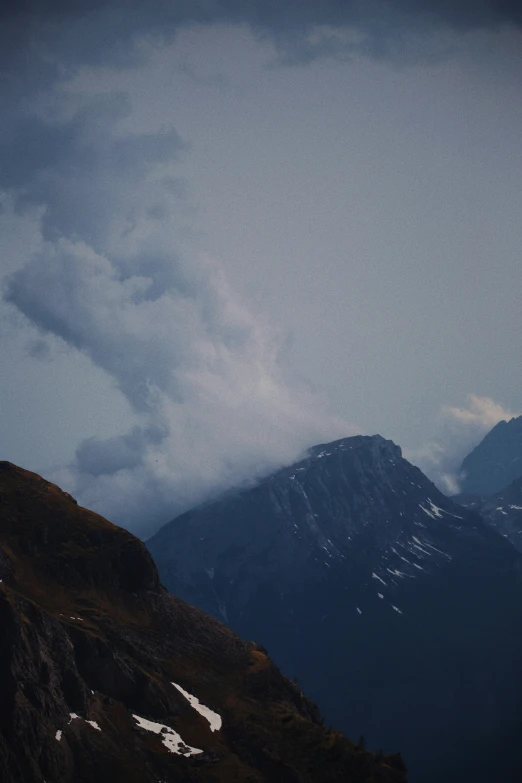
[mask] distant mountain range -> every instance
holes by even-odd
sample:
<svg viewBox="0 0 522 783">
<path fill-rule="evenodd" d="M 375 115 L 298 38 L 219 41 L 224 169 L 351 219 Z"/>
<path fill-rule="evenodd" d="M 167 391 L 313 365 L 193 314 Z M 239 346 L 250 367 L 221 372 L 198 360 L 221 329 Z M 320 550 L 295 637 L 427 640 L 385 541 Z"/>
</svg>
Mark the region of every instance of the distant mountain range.
<svg viewBox="0 0 522 783">
<path fill-rule="evenodd" d="M 522 475 L 522 415 L 509 421 L 500 421 L 464 459 L 460 468 L 460 491 L 464 494 L 477 494 L 483 496 L 488 496 L 500 491 Z"/>
<path fill-rule="evenodd" d="M 510 541 L 522 553 L 522 416 L 499 422 L 464 460 L 461 467 L 461 493 L 452 499 L 467 508 L 480 514 L 486 523 Z"/>
<path fill-rule="evenodd" d="M 283 677 L 260 646 L 245 642 L 220 623 L 171 595 L 161 586 L 155 566 L 144 545 L 128 533 L 83 508 L 56 486 L 7 462 L 0 462 L 0 779 L 1 783 L 240 783 L 406 783 L 402 759 L 375 755 L 323 725 L 317 707 L 307 699 L 300 687 Z"/>
<path fill-rule="evenodd" d="M 518 750 L 522 727 L 522 558 L 515 548 L 475 514 L 442 495 L 421 471 L 404 460 L 398 447 L 384 438 L 359 436 L 312 448 L 305 459 L 266 478 L 253 487 L 229 492 L 218 500 L 186 513 L 164 526 L 147 544 L 167 589 L 227 623 L 244 637 L 262 642 L 286 675 L 294 676 L 320 705 L 329 723 L 351 735 L 364 732 L 370 746 L 402 751 L 408 763 L 412 783 L 483 783 L 522 780 L 522 761 Z"/>
</svg>

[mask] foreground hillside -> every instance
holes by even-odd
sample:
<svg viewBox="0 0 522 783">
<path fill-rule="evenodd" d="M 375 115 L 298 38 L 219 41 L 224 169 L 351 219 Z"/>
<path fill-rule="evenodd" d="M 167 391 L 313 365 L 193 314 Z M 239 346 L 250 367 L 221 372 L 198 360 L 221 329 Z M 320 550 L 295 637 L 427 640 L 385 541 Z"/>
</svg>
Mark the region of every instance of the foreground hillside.
<svg viewBox="0 0 522 783">
<path fill-rule="evenodd" d="M 170 595 L 159 583 L 157 571 L 145 547 L 133 536 L 79 506 L 71 497 L 36 475 L 4 462 L 0 463 L 0 723 L 0 780 L 4 783 L 163 783 L 167 781 L 277 783 L 403 783 L 406 779 L 400 757 L 376 757 L 321 724 L 317 709 L 296 686 L 283 677 L 259 645 L 244 642 L 220 623 Z"/>
<path fill-rule="evenodd" d="M 171 591 L 226 622 L 241 635 L 262 640 L 282 671 L 297 678 L 325 714 L 326 720 L 349 735 L 363 733 L 371 746 L 403 750 L 412 783 L 482 783 L 522 781 L 522 758 L 518 750 L 522 727 L 522 557 L 508 541 L 485 525 L 481 518 L 444 497 L 422 472 L 403 459 L 399 447 L 381 437 L 358 436 L 315 447 L 305 459 L 270 476 L 252 488 L 239 490 L 176 518 L 147 542 L 163 581 Z"/>
</svg>

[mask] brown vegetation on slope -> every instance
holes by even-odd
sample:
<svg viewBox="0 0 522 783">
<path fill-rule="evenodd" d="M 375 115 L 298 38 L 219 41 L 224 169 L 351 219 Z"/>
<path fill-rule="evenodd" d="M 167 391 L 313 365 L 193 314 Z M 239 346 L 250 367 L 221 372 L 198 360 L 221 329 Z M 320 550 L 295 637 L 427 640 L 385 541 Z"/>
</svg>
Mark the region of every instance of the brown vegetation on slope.
<svg viewBox="0 0 522 783">
<path fill-rule="evenodd" d="M 284 678 L 259 645 L 244 642 L 220 623 L 170 595 L 161 587 L 153 561 L 141 541 L 99 516 L 78 506 L 69 495 L 32 473 L 5 462 L 0 463 L 0 725 L 0 778 L 3 783 L 77 783 L 185 781 L 272 783 L 403 783 L 406 774 L 400 757 L 377 757 L 322 724 L 318 711 L 295 684 Z M 186 756 L 170 753 L 159 736 L 139 727 L 132 714 L 172 727 L 188 744 L 204 751 L 198 755 Z M 222 728 L 212 733 L 209 724 L 171 683 L 176 682 L 222 716 Z"/>
</svg>

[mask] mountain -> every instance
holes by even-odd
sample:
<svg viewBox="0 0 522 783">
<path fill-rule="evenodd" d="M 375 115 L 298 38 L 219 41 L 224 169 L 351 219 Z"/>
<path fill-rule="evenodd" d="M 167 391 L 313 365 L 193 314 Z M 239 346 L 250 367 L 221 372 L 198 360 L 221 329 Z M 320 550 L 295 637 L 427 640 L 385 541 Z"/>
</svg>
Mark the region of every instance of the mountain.
<svg viewBox="0 0 522 783">
<path fill-rule="evenodd" d="M 460 489 L 462 493 L 488 496 L 501 490 L 522 475 L 522 415 L 508 421 L 500 421 L 484 438 L 472 452 L 465 457 L 460 468 Z"/>
<path fill-rule="evenodd" d="M 518 551 L 522 553 L 522 475 L 502 490 L 488 497 L 461 494 L 452 498 L 459 504 L 480 514 L 486 523 L 510 541 Z"/>
<path fill-rule="evenodd" d="M 405 773 L 401 758 L 372 755 L 322 724 L 318 711 L 297 685 L 284 678 L 260 646 L 243 641 L 225 626 L 165 592 L 146 547 L 130 534 L 77 505 L 71 497 L 43 479 L 6 462 L 0 462 L 0 776 L 1 783 L 207 783 L 342 783 L 405 783 Z"/>
<path fill-rule="evenodd" d="M 485 783 L 521 780 L 522 768 L 518 749 L 522 728 L 522 559 L 511 544 L 486 526 L 479 516 L 445 498 L 421 472 L 402 458 L 400 447 L 381 437 L 356 436 L 313 448 L 305 459 L 274 474 L 250 488 L 232 491 L 169 522 L 147 544 L 167 588 L 225 622 L 246 638 L 261 640 L 286 675 L 295 676 L 320 706 L 330 724 L 352 735 L 362 731 L 371 745 L 389 750 L 400 748 L 407 759 L 410 778 L 415 783 Z"/>
<path fill-rule="evenodd" d="M 522 553 L 522 415 L 509 421 L 501 421 L 491 430 L 477 447 L 463 460 L 460 471 L 461 475 L 461 492 L 452 498 L 459 504 L 480 514 L 488 525 L 510 541 Z"/>
</svg>

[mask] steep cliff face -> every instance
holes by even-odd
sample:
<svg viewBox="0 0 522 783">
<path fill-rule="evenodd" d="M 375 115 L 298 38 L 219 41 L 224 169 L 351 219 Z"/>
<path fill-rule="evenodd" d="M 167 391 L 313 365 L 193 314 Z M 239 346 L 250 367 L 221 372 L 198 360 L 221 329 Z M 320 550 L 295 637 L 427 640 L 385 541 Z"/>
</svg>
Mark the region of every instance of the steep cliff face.
<svg viewBox="0 0 522 783">
<path fill-rule="evenodd" d="M 462 477 L 460 483 L 461 492 L 467 494 L 471 493 L 486 496 L 498 492 L 522 475 L 522 416 L 506 421 L 500 421 L 465 458 L 462 463 L 460 471 Z"/>
<path fill-rule="evenodd" d="M 422 782 L 477 781 L 484 783 L 522 771 L 515 747 L 522 728 L 520 709 L 522 698 L 522 589 L 520 556 L 508 542 L 487 527 L 479 517 L 447 499 L 419 470 L 404 460 L 398 447 L 378 436 L 350 438 L 314 448 L 306 459 L 273 475 L 252 488 L 233 493 L 175 519 L 147 543 L 167 588 L 227 622 L 244 637 L 262 640 L 285 673 L 294 675 L 318 702 L 328 721 L 347 732 L 363 732 L 374 747 L 401 748 L 407 757 L 411 780 Z"/>
<path fill-rule="evenodd" d="M 305 697 L 299 687 L 284 678 L 259 646 L 244 642 L 225 626 L 168 594 L 159 583 L 156 569 L 145 547 L 137 539 L 98 516 L 77 506 L 73 499 L 38 476 L 4 462 L 0 464 L 0 764 L 1 783 L 79 783 L 185 781 L 324 783 L 332 781 L 400 783 L 406 779 L 400 757 L 376 757 L 322 724 L 316 706 Z"/>
</svg>

